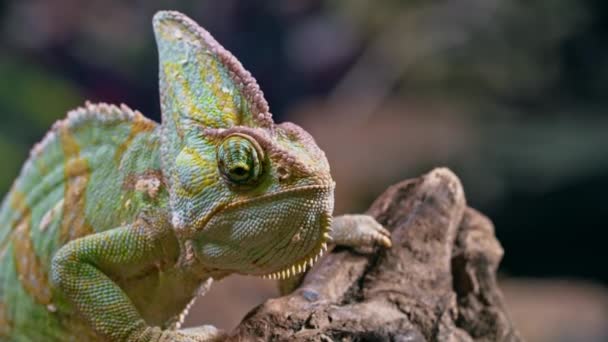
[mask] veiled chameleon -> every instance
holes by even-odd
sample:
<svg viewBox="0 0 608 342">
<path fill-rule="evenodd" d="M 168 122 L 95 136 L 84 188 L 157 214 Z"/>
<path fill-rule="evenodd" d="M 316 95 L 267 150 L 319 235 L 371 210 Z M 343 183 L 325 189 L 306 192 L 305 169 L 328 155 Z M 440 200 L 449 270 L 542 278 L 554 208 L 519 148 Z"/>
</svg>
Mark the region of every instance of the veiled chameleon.
<svg viewBox="0 0 608 342">
<path fill-rule="evenodd" d="M 370 217 L 359 215 L 332 218 L 334 185 L 327 160 L 308 133 L 292 123 L 275 124 L 258 84 L 239 62 L 205 31 L 181 13 L 160 11 L 153 20 L 159 53 L 162 124 L 158 124 L 123 105 L 90 104 L 69 113 L 67 119 L 57 122 L 32 153 L 0 208 L 0 339 L 4 341 L 208 341 L 222 336 L 213 326 L 179 330 L 182 315 L 201 287 L 233 273 L 279 278 L 303 273 L 326 248 L 327 241 L 359 247 L 391 244 L 387 232 Z"/>
</svg>

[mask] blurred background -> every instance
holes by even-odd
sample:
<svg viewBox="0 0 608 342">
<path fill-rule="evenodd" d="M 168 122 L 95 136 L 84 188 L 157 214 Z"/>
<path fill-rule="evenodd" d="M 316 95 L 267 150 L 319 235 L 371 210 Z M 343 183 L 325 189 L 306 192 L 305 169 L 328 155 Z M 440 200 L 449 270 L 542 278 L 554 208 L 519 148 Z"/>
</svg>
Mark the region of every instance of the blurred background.
<svg viewBox="0 0 608 342">
<path fill-rule="evenodd" d="M 601 0 L 472 0 L 412 1 L 389 0 L 178 1 L 58 0 L 0 0 L 0 158 L 0 195 L 8 190 L 31 146 L 43 136 L 53 122 L 86 100 L 124 103 L 159 121 L 157 59 L 151 26 L 152 15 L 159 9 L 180 9 L 205 27 L 252 72 L 265 92 L 276 121 L 292 121 L 308 129 L 328 155 L 337 184 L 336 213 L 361 212 L 389 185 L 441 165 L 450 167 L 462 178 L 470 205 L 490 216 L 506 252 L 499 274 L 509 307 L 524 336 L 531 341 L 608 341 L 608 214 L 606 195 L 608 188 L 608 101 L 608 2 Z M 188 324 L 212 323 L 227 330 L 236 325 L 246 313 L 266 298 L 277 295 L 273 282 L 237 276 L 219 283 L 193 308 Z"/>
</svg>

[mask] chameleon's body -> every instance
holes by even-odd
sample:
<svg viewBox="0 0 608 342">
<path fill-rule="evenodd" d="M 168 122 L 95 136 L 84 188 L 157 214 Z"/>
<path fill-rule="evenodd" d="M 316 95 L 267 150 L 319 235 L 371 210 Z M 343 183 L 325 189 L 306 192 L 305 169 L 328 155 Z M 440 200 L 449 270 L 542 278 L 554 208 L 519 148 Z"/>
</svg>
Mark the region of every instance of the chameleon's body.
<svg viewBox="0 0 608 342">
<path fill-rule="evenodd" d="M 235 273 L 282 278 L 305 271 L 323 251 L 329 237 L 347 245 L 391 245 L 386 232 L 369 218 L 355 216 L 332 219 L 334 185 L 325 156 L 306 132 L 292 124 L 274 125 L 259 87 L 241 64 L 192 21 L 177 12 L 161 12 L 155 17 L 154 26 L 159 47 L 162 124 L 155 123 L 126 107 L 89 104 L 70 113 L 66 120 L 60 121 L 34 149 L 0 208 L 0 341 L 206 341 L 219 335 L 213 328 L 178 330 L 183 310 L 208 282 Z"/>
</svg>

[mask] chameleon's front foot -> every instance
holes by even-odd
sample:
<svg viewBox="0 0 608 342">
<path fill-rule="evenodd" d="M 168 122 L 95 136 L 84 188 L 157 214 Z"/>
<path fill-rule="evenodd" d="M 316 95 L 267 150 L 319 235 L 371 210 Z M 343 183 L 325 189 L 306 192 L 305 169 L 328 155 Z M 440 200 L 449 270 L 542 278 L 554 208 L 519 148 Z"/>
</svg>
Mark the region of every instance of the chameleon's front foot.
<svg viewBox="0 0 608 342">
<path fill-rule="evenodd" d="M 357 252 L 368 253 L 373 251 L 374 247 L 378 246 L 388 248 L 392 245 L 390 237 L 390 232 L 383 227 L 372 217 L 368 215 L 343 215 L 334 218 L 332 224 L 332 231 L 330 235 L 335 245 L 353 247 Z"/>
</svg>

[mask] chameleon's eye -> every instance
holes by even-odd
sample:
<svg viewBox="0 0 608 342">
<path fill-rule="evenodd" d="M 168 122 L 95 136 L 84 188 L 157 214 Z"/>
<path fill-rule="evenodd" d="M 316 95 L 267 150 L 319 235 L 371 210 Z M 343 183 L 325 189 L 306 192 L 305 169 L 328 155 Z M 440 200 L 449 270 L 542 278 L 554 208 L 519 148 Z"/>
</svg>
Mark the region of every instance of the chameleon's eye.
<svg viewBox="0 0 608 342">
<path fill-rule="evenodd" d="M 262 149 L 256 141 L 252 138 L 243 134 L 233 134 L 225 138 L 217 150 L 218 165 L 221 175 L 232 184 L 239 185 L 251 185 L 257 182 L 262 172 L 263 160 L 264 158 Z"/>
</svg>

